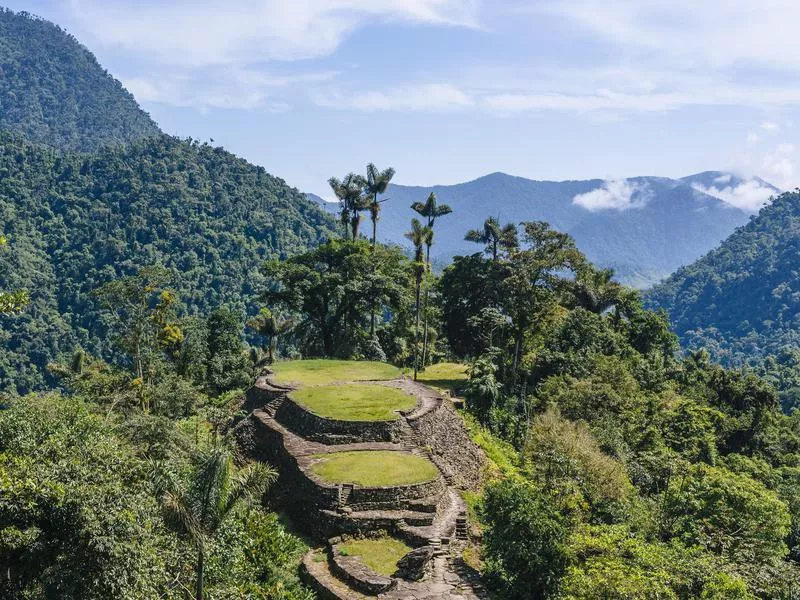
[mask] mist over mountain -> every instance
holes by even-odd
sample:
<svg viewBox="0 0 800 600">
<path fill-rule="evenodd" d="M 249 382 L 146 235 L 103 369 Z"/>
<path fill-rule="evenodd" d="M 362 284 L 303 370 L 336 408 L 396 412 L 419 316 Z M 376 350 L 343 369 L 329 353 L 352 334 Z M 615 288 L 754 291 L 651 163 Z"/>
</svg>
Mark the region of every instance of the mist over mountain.
<svg viewBox="0 0 800 600">
<path fill-rule="evenodd" d="M 382 209 L 378 231 L 381 240 L 407 245 L 403 235 L 413 214 L 409 207 L 412 202 L 425 199 L 430 192 L 435 192 L 439 201 L 453 206 L 453 214 L 438 220 L 433 255 L 436 260 L 445 261 L 454 255 L 478 252 L 480 247 L 463 240 L 466 230 L 479 226 L 487 216 L 493 216 L 504 222 L 542 220 L 574 237 L 580 249 L 597 265 L 614 268 L 620 281 L 638 287 L 647 287 L 666 277 L 679 267 L 690 263 L 716 246 L 749 218 L 754 196 L 768 198 L 778 192 L 777 188 L 759 179 L 745 179 L 729 173 L 710 171 L 678 179 L 655 177 L 637 177 L 620 180 L 537 181 L 500 173 L 493 173 L 469 182 L 454 185 L 418 186 L 390 185 Z M 737 197 L 741 199 L 736 205 L 724 200 L 724 196 Z M 338 205 L 322 202 L 328 211 L 335 212 Z M 318 196 L 310 195 L 313 200 L 322 201 Z"/>
</svg>

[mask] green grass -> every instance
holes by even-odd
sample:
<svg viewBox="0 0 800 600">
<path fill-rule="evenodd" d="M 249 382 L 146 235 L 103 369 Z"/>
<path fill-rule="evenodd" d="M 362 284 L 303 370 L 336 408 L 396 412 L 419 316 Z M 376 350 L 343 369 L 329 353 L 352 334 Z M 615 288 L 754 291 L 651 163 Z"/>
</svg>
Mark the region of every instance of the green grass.
<svg viewBox="0 0 800 600">
<path fill-rule="evenodd" d="M 390 576 L 397 570 L 397 564 L 400 559 L 413 549 L 401 541 L 387 536 L 378 538 L 368 538 L 348 541 L 338 547 L 343 554 L 349 556 L 359 556 L 366 566 L 381 575 Z"/>
<path fill-rule="evenodd" d="M 279 362 L 272 365 L 276 381 L 280 383 L 302 386 L 310 386 L 330 384 L 340 382 L 374 380 L 388 380 L 397 378 L 402 374 L 398 368 L 388 364 L 379 362 L 315 359 L 313 360 L 303 360 Z"/>
<path fill-rule="evenodd" d="M 468 376 L 468 366 L 460 363 L 439 363 L 425 367 L 425 370 L 418 373 L 418 381 L 419 381 L 442 392 L 451 390 L 460 393 L 466 383 Z"/>
<path fill-rule="evenodd" d="M 401 452 L 381 450 L 368 450 L 366 451 L 354 451 L 315 455 L 320 460 L 312 465 L 311 470 L 328 483 L 349 483 L 369 487 L 378 487 L 413 484 L 433 480 L 440 474 L 435 465 L 425 458 Z"/>
<path fill-rule="evenodd" d="M 333 419 L 351 421 L 369 421 L 392 420 L 399 418 L 398 410 L 409 410 L 418 403 L 415 397 L 399 389 L 380 385 L 360 384 L 345 384 L 301 388 L 291 394 L 292 398 L 315 414 Z"/>
<path fill-rule="evenodd" d="M 459 411 L 462 417 L 469 436 L 484 452 L 489 462 L 488 476 L 493 479 L 505 476 L 513 476 L 519 474 L 519 454 L 511 444 L 494 435 L 485 427 L 480 424 L 474 416 L 464 411 Z"/>
</svg>

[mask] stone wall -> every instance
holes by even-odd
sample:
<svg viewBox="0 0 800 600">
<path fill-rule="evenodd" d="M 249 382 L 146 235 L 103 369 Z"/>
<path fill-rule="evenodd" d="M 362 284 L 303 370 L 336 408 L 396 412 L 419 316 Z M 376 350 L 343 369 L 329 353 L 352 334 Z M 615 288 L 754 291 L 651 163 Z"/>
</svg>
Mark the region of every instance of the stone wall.
<svg viewBox="0 0 800 600">
<path fill-rule="evenodd" d="M 413 418 L 409 417 L 407 421 L 413 431 L 414 441 L 421 447 L 427 450 L 431 459 L 439 468 L 451 484 L 463 489 L 476 489 L 481 485 L 485 460 L 485 456 L 478 446 L 470 439 L 463 422 L 461 418 L 448 400 L 439 399 L 437 408 Z"/>
<path fill-rule="evenodd" d="M 314 414 L 292 399 L 290 394 L 279 408 L 276 417 L 281 423 L 305 439 L 327 444 L 361 443 L 368 442 L 398 442 L 408 435 L 408 427 L 402 418 L 393 420 L 381 421 L 347 421 L 333 419 Z"/>
</svg>

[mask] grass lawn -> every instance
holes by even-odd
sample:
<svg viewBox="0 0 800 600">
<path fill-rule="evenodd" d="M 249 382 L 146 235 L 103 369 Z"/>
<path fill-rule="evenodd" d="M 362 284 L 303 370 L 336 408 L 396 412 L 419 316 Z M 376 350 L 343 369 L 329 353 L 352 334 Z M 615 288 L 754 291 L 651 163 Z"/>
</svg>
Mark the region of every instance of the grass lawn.
<svg viewBox="0 0 800 600">
<path fill-rule="evenodd" d="M 277 362 L 272 366 L 277 382 L 302 386 L 309 386 L 330 384 L 338 382 L 373 380 L 388 380 L 397 378 L 402 374 L 398 368 L 388 364 L 379 362 L 316 359 L 312 360 L 304 360 Z"/>
<path fill-rule="evenodd" d="M 439 473 L 435 465 L 426 458 L 401 452 L 381 450 L 339 452 L 314 456 L 322 460 L 311 465 L 313 472 L 329 483 L 350 483 L 368 487 L 379 487 L 419 483 L 435 479 Z"/>
<path fill-rule="evenodd" d="M 460 393 L 468 378 L 468 366 L 460 363 L 439 363 L 425 367 L 425 370 L 418 373 L 418 381 L 419 381 L 442 392 L 449 390 L 453 390 Z"/>
<path fill-rule="evenodd" d="M 290 394 L 292 398 L 315 414 L 333 419 L 351 421 L 366 421 L 393 420 L 399 418 L 398 410 L 407 410 L 413 408 L 417 402 L 414 396 L 398 389 L 380 385 L 360 384 L 346 384 L 308 387 L 302 388 Z"/>
<path fill-rule="evenodd" d="M 359 556 L 368 567 L 377 573 L 390 577 L 397 569 L 397 562 L 413 549 L 401 541 L 387 536 L 377 538 L 368 538 L 349 541 L 339 546 L 339 551 L 348 556 Z"/>
</svg>

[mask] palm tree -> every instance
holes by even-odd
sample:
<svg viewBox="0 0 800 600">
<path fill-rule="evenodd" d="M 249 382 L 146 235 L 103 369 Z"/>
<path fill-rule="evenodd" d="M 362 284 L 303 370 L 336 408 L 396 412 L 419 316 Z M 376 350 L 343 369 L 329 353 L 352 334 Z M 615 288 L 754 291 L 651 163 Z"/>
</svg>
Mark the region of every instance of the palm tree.
<svg viewBox="0 0 800 600">
<path fill-rule="evenodd" d="M 414 260 L 415 274 L 415 328 L 413 354 L 414 376 L 414 380 L 417 380 L 418 368 L 418 354 L 420 310 L 421 286 L 425 271 L 424 252 L 423 248 L 427 243 L 431 234 L 431 230 L 428 226 L 423 226 L 418 219 L 414 218 L 411 221 L 411 230 L 405 234 L 405 237 L 411 241 L 414 246 L 415 252 Z"/>
<path fill-rule="evenodd" d="M 431 269 L 430 258 L 430 250 L 433 243 L 434 227 L 437 218 L 452 213 L 452 208 L 446 204 L 438 204 L 435 193 L 431 192 L 425 202 L 414 202 L 411 206 L 412 209 L 422 216 L 427 218 L 427 226 L 431 230 L 426 243 L 426 264 L 428 269 Z M 424 322 L 423 345 L 422 366 L 425 367 L 427 360 L 428 332 L 428 312 L 429 290 L 426 286 L 424 302 Z"/>
<path fill-rule="evenodd" d="M 204 563 L 207 546 L 238 505 L 258 501 L 276 477 L 276 472 L 262 463 L 253 463 L 238 471 L 234 466 L 233 453 L 225 444 L 211 449 L 200 454 L 188 484 L 181 486 L 164 473 L 154 473 L 155 487 L 161 498 L 163 515 L 167 525 L 190 540 L 197 551 L 195 593 L 195 600 L 202 600 L 204 592 Z"/>
<path fill-rule="evenodd" d="M 380 204 L 388 199 L 381 201 L 378 200 L 378 195 L 385 193 L 388 186 L 395 173 L 394 169 L 390 167 L 381 172 L 372 162 L 367 167 L 366 190 L 367 194 L 370 199 L 369 208 L 372 224 L 372 246 L 374 251 L 376 243 L 376 235 L 377 223 L 379 219 L 380 208 Z"/>
<path fill-rule="evenodd" d="M 508 224 L 501 227 L 497 219 L 493 217 L 489 217 L 484 223 L 481 229 L 468 231 L 464 240 L 486 245 L 486 252 L 492 254 L 492 260 L 496 262 L 498 258 L 498 252 L 499 248 L 511 249 L 518 247 L 517 229 L 514 224 Z"/>
<path fill-rule="evenodd" d="M 363 190 L 365 186 L 365 181 L 363 177 L 354 173 L 350 173 L 341 180 L 334 177 L 330 178 L 328 182 L 330 186 L 340 203 L 340 221 L 343 226 L 345 239 L 348 239 L 351 231 L 353 232 L 353 240 L 357 239 L 358 228 L 361 218 L 358 213 L 368 208 L 366 201 L 363 198 Z"/>
<path fill-rule="evenodd" d="M 268 364 L 274 364 L 276 357 L 277 348 L 280 337 L 292 330 L 296 325 L 296 321 L 292 319 L 278 316 L 268 308 L 263 307 L 256 316 L 247 321 L 247 326 L 268 339 Z"/>
<path fill-rule="evenodd" d="M 573 293 L 577 305 L 595 313 L 599 314 L 616 305 L 624 294 L 625 288 L 619 283 L 613 280 L 614 274 L 613 269 L 607 269 L 597 270 L 590 268 L 578 274 L 573 287 Z"/>
</svg>

